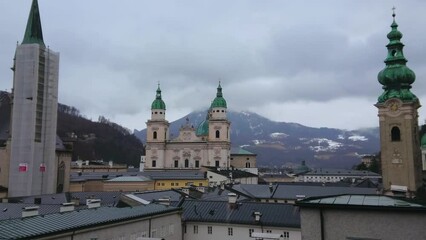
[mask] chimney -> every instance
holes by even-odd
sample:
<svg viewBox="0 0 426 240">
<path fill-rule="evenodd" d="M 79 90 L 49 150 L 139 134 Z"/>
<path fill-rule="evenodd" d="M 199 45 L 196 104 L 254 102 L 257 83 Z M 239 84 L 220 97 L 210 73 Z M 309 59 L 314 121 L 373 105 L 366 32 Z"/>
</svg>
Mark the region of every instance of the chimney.
<svg viewBox="0 0 426 240">
<path fill-rule="evenodd" d="M 273 191 L 273 185 L 271 181 L 269 184 L 269 190 L 271 194 Z"/>
<path fill-rule="evenodd" d="M 109 165 L 110 168 L 113 167 L 113 161 L 109 161 L 108 165 Z"/>
<path fill-rule="evenodd" d="M 61 205 L 60 210 L 61 214 L 63 212 L 69 212 L 74 210 L 75 209 L 74 204 L 73 202 L 69 202 L 65 203 L 62 203 L 62 207 Z"/>
<path fill-rule="evenodd" d="M 189 195 L 189 189 L 187 188 L 182 188 L 182 192 Z"/>
<path fill-rule="evenodd" d="M 236 204 L 237 196 L 237 194 L 233 193 L 228 193 L 228 203 L 231 204 Z"/>
<path fill-rule="evenodd" d="M 89 209 L 92 208 L 97 208 L 101 206 L 101 200 L 99 199 L 87 199 L 86 202 L 86 204 Z"/>
<path fill-rule="evenodd" d="M 89 166 L 89 160 L 86 160 L 85 163 L 86 166 Z"/>
<path fill-rule="evenodd" d="M 262 215 L 262 213 L 257 211 L 255 212 L 253 212 L 253 216 L 254 216 L 256 222 L 259 222 Z"/>
<path fill-rule="evenodd" d="M 22 216 L 23 218 L 28 217 L 35 216 L 39 215 L 39 206 L 30 206 L 28 207 L 24 207 L 22 210 Z"/>
<path fill-rule="evenodd" d="M 80 199 L 75 197 L 71 199 L 71 202 L 76 206 L 80 205 Z"/>
</svg>

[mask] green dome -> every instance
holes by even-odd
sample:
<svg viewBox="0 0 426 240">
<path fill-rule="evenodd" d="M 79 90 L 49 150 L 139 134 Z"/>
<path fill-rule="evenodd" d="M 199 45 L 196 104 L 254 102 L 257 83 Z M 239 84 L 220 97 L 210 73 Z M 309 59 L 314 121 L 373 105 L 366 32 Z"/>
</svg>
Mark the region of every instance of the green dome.
<svg viewBox="0 0 426 240">
<path fill-rule="evenodd" d="M 161 94 L 161 90 L 159 86 L 158 87 L 158 88 L 156 92 L 156 98 L 153 102 L 151 106 L 152 111 L 153 110 L 155 109 L 166 110 L 166 106 L 163 100 L 162 99 Z"/>
<path fill-rule="evenodd" d="M 424 134 L 421 139 L 421 146 L 422 148 L 426 148 L 426 134 Z"/>
<path fill-rule="evenodd" d="M 224 100 L 222 92 L 222 88 L 219 82 L 219 85 L 217 89 L 217 95 L 215 99 L 213 101 L 210 108 L 227 108 L 227 104 L 225 98 Z"/>
<path fill-rule="evenodd" d="M 389 40 L 389 44 L 386 46 L 388 50 L 388 54 L 385 60 L 386 66 L 383 70 L 379 72 L 378 77 L 379 83 L 383 85 L 384 92 L 379 96 L 378 101 L 380 103 L 385 101 L 391 98 L 397 98 L 403 101 L 418 101 L 418 99 L 410 90 L 411 86 L 414 82 L 416 77 L 414 72 L 405 65 L 407 61 L 403 54 L 403 50 L 404 44 L 399 40 L 402 38 L 402 34 L 397 28 L 398 26 L 395 21 L 395 14 L 393 14 L 394 19 L 391 27 L 392 29 L 387 36 Z"/>
<path fill-rule="evenodd" d="M 196 135 L 199 136 L 207 136 L 209 133 L 209 122 L 207 118 L 202 122 L 200 123 L 196 131 Z"/>
</svg>

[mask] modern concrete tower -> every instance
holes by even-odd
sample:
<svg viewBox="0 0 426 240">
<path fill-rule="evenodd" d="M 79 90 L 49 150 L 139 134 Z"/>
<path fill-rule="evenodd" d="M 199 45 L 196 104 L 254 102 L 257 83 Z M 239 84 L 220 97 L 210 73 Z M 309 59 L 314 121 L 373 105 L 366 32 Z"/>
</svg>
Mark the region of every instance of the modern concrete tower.
<svg viewBox="0 0 426 240">
<path fill-rule="evenodd" d="M 387 46 L 388 54 L 385 60 L 386 66 L 378 75 L 378 80 L 383 86 L 384 91 L 378 99 L 376 106 L 378 109 L 378 113 L 380 124 L 381 157 L 383 181 L 383 186 L 385 194 L 404 194 L 410 197 L 414 195 L 418 188 L 422 186 L 422 165 L 420 151 L 418 119 L 418 109 L 420 105 L 418 98 L 410 91 L 411 85 L 415 80 L 415 73 L 405 65 L 407 61 L 403 54 L 403 44 L 400 40 L 403 34 L 397 29 L 398 25 L 395 21 L 395 13 L 393 13 L 393 22 L 391 26 L 392 29 L 387 36 L 389 43 Z"/>
<path fill-rule="evenodd" d="M 57 171 L 58 165 L 55 159 L 55 153 L 57 121 L 58 88 L 59 54 L 46 47 L 44 43 L 38 4 L 37 0 L 33 0 L 23 40 L 16 50 L 13 69 L 14 73 L 12 95 L 13 93 L 11 128 L 11 150 L 8 197 L 56 193 Z"/>
</svg>

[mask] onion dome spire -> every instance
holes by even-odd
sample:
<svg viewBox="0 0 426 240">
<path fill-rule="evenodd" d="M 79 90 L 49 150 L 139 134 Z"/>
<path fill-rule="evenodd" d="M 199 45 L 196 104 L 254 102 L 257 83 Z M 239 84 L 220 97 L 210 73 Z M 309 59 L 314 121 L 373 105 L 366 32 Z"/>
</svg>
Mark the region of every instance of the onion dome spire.
<svg viewBox="0 0 426 240">
<path fill-rule="evenodd" d="M 42 29 L 40 17 L 40 14 L 37 0 L 33 0 L 28 20 L 25 32 L 24 38 L 22 42 L 22 44 L 32 44 L 36 43 L 45 46 L 43 39 Z"/>
<path fill-rule="evenodd" d="M 151 109 L 157 109 L 166 110 L 166 106 L 163 100 L 162 99 L 160 85 L 158 82 L 158 87 L 156 91 L 156 98 L 153 102 L 151 106 Z"/>
<path fill-rule="evenodd" d="M 227 108 L 227 105 L 226 101 L 223 97 L 222 88 L 219 80 L 219 85 L 218 85 L 216 97 L 213 101 L 210 108 Z"/>
<path fill-rule="evenodd" d="M 378 75 L 378 82 L 383 85 L 384 93 L 378 98 L 378 102 L 381 103 L 391 98 L 397 98 L 403 101 L 418 101 L 418 98 L 410 91 L 411 85 L 415 80 L 415 73 L 405 65 L 407 61 L 403 54 L 403 50 L 404 44 L 400 40 L 403 35 L 398 29 L 398 25 L 395 20 L 395 12 L 392 13 L 393 21 L 391 25 L 391 31 L 386 35 L 390 42 L 386 46 L 388 50 L 388 54 L 385 60 L 386 66 Z"/>
</svg>

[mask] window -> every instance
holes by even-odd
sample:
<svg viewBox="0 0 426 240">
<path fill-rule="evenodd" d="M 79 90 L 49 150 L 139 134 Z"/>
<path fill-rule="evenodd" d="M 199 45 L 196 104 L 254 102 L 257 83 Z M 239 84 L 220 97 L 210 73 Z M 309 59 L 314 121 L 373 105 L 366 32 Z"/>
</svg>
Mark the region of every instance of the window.
<svg viewBox="0 0 426 240">
<path fill-rule="evenodd" d="M 212 234 L 212 226 L 208 226 L 208 230 L 207 228 L 208 231 L 208 234 Z"/>
<path fill-rule="evenodd" d="M 153 139 L 157 139 L 157 132 L 155 130 L 153 133 Z"/>
<path fill-rule="evenodd" d="M 185 164 L 185 168 L 188 168 L 189 166 L 189 160 L 187 159 L 185 159 L 185 163 L 183 164 Z"/>
<path fill-rule="evenodd" d="M 203 186 L 203 183 L 199 183 L 199 186 Z"/>
<path fill-rule="evenodd" d="M 285 239 L 289 239 L 289 232 L 285 231 L 283 233 L 283 238 Z"/>
<path fill-rule="evenodd" d="M 174 162 L 174 167 L 177 168 L 178 168 L 178 161 L 176 159 Z"/>
<path fill-rule="evenodd" d="M 253 232 L 254 232 L 254 229 L 249 229 L 249 237 L 251 237 Z"/>
<path fill-rule="evenodd" d="M 174 186 L 174 183 L 171 183 L 171 186 Z"/>
<path fill-rule="evenodd" d="M 250 162 L 246 162 L 246 168 L 250 168 Z"/>
<path fill-rule="evenodd" d="M 151 237 L 153 238 L 157 237 L 157 229 L 153 229 L 151 232 Z"/>
<path fill-rule="evenodd" d="M 152 167 L 156 167 L 156 161 L 154 160 L 152 160 Z"/>
<path fill-rule="evenodd" d="M 199 161 L 197 159 L 195 162 L 195 167 L 198 168 L 199 166 Z"/>
<path fill-rule="evenodd" d="M 233 228 L 228 228 L 228 234 L 229 236 L 233 236 Z"/>
<path fill-rule="evenodd" d="M 161 183 L 161 186 L 165 186 L 165 183 Z"/>
<path fill-rule="evenodd" d="M 221 166 L 220 165 L 219 161 L 215 161 L 215 166 L 217 167 Z"/>
<path fill-rule="evenodd" d="M 179 186 L 179 183 L 176 183 L 175 186 Z"/>
<path fill-rule="evenodd" d="M 391 130 L 391 141 L 400 141 L 401 139 L 400 133 L 400 129 L 399 128 L 395 126 L 395 128 L 394 126 Z"/>
<path fill-rule="evenodd" d="M 272 233 L 272 230 L 266 230 L 267 233 Z"/>
<path fill-rule="evenodd" d="M 220 131 L 218 130 L 216 130 L 215 135 L 216 138 L 220 138 Z"/>
<path fill-rule="evenodd" d="M 193 229 L 194 233 L 194 234 L 198 234 L 198 225 L 194 225 Z"/>
</svg>

